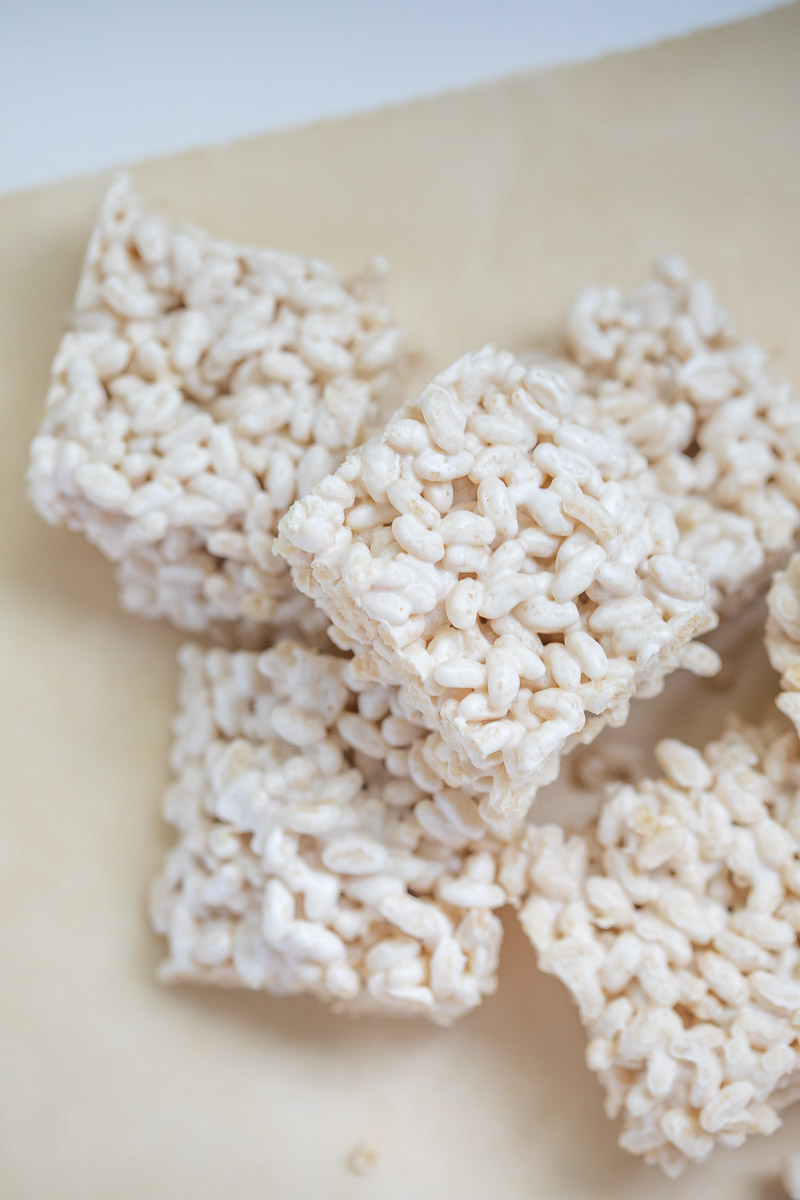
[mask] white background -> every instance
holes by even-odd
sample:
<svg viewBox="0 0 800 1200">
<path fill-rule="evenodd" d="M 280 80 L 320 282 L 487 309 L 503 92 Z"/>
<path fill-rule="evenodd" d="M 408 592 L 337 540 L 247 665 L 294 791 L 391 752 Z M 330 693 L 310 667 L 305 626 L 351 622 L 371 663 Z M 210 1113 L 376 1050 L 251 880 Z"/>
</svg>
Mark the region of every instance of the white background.
<svg viewBox="0 0 800 1200">
<path fill-rule="evenodd" d="M 384 0 L 130 0 L 0 0 L 0 191 L 13 190 L 154 155 L 357 111 L 474 83 L 530 67 L 599 55 L 739 18 L 777 6 L 771 0 Z"/>
</svg>

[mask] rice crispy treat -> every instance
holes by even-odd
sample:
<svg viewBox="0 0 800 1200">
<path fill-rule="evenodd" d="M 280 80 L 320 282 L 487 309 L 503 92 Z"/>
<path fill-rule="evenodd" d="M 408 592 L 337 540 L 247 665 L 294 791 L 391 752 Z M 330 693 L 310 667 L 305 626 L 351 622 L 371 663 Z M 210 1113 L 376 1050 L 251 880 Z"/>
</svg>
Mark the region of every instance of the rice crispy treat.
<svg viewBox="0 0 800 1200">
<path fill-rule="evenodd" d="M 234 632 L 234 640 L 263 640 L 263 623 L 319 631 L 325 624 L 306 599 L 294 593 L 286 566 L 271 553 L 278 519 L 292 502 L 335 467 L 375 420 L 378 406 L 390 392 L 398 370 L 401 338 L 384 304 L 384 266 L 376 261 L 351 283 L 343 283 L 329 266 L 307 258 L 222 241 L 149 210 L 119 175 L 103 200 L 79 281 L 70 326 L 56 353 L 42 427 L 32 443 L 28 479 L 33 504 L 48 522 L 79 530 L 116 563 L 122 606 L 147 617 L 164 617 L 191 631 Z"/>
<path fill-rule="evenodd" d="M 768 594 L 768 617 L 766 626 L 765 643 L 771 664 L 781 677 L 781 690 L 776 702 L 779 708 L 792 722 L 800 734 L 800 554 L 794 554 L 790 560 L 785 570 L 775 575 Z"/>
<path fill-rule="evenodd" d="M 675 741 L 661 741 L 656 751 L 663 777 L 610 790 L 596 821 L 585 834 L 566 835 L 560 827 L 548 826 L 527 833 L 532 893 L 521 913 L 522 923 L 535 948 L 540 968 L 560 979 L 571 993 L 587 1031 L 587 1064 L 603 1084 L 607 1116 L 622 1116 L 621 1147 L 677 1176 L 688 1162 L 704 1160 L 716 1144 L 739 1146 L 750 1133 L 770 1134 L 780 1125 L 779 1110 L 800 1097 L 800 749 L 796 734 L 777 716 L 761 729 L 736 726 L 702 752 Z"/>
<path fill-rule="evenodd" d="M 475 801 L 432 776 L 418 750 L 428 734 L 393 711 L 391 692 L 381 686 L 348 687 L 347 662 L 283 641 L 262 655 L 186 646 L 180 652 L 181 679 L 172 761 L 175 779 L 166 796 L 165 816 L 179 836 L 151 893 L 153 927 L 168 939 L 168 956 L 159 973 L 161 978 L 254 988 L 278 994 L 312 993 L 340 1010 L 424 1016 L 446 1024 L 494 992 L 502 927 L 493 910 L 521 894 L 527 861 L 513 826 L 488 829 Z"/>
<path fill-rule="evenodd" d="M 646 461 L 621 441 L 584 429 L 572 419 L 573 396 L 561 377 L 539 368 L 526 369 L 510 355 L 489 348 L 463 357 L 398 410 L 382 433 L 349 455 L 339 470 L 293 506 L 280 525 L 276 549 L 289 561 L 295 583 L 331 616 L 340 644 L 361 646 L 374 676 L 402 687 L 408 702 L 475 774 L 494 777 L 489 803 L 497 813 L 523 814 L 536 786 L 555 775 L 559 754 L 577 738 L 593 737 L 604 721 L 586 719 L 615 713 L 640 683 L 674 665 L 680 646 L 712 625 L 706 585 L 697 568 L 675 556 L 679 533 L 667 504 L 645 496 L 638 482 Z"/>
<path fill-rule="evenodd" d="M 578 396 L 577 416 L 597 431 L 623 436 L 648 459 L 651 469 L 646 478 L 654 493 L 664 497 L 675 511 L 683 552 L 700 567 L 713 588 L 715 607 L 724 614 L 737 610 L 766 583 L 771 572 L 790 552 L 800 527 L 800 408 L 788 383 L 774 383 L 763 351 L 740 337 L 706 280 L 692 278 L 686 264 L 676 257 L 664 257 L 655 264 L 653 279 L 627 293 L 612 287 L 589 287 L 580 293 L 565 323 L 566 364 L 562 363 Z"/>
</svg>

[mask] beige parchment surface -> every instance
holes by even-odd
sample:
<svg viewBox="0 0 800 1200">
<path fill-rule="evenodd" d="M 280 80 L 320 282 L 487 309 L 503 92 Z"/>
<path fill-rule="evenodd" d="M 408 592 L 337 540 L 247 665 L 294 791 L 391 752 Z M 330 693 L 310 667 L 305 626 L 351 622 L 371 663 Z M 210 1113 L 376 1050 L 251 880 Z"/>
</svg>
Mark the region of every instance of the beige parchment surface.
<svg viewBox="0 0 800 1200">
<path fill-rule="evenodd" d="M 279 1001 L 257 995 L 161 989 L 152 980 L 160 949 L 145 920 L 143 894 L 167 841 L 159 819 L 179 634 L 126 616 L 116 606 L 108 565 L 76 536 L 40 524 L 23 497 L 25 450 L 39 418 L 49 368 L 103 181 L 95 177 L 0 200 L 0 1195 L 3 1200 L 395 1200 L 563 1200 L 683 1197 L 765 1200 L 781 1194 L 774 1178 L 781 1155 L 800 1146 L 800 1113 L 789 1114 L 783 1130 L 670 1182 L 618 1151 L 595 1084 L 583 1067 L 583 1038 L 575 1015 L 556 982 L 537 976 L 532 954 L 510 920 L 499 994 L 449 1033 L 417 1024 L 337 1019 L 310 1000 Z M 395 307 L 420 351 L 420 374 L 489 339 L 513 348 L 551 337 L 575 288 L 590 280 L 634 283 L 657 252 L 674 248 L 714 281 L 742 329 L 767 346 L 783 372 L 800 381 L 800 7 L 634 54 L 528 76 L 367 116 L 144 164 L 133 173 L 141 191 L 221 235 L 324 256 L 348 272 L 374 251 L 388 255 Z M 723 633 L 736 674 L 734 692 L 675 677 L 662 699 L 640 704 L 625 738 L 684 733 L 697 742 L 718 731 L 728 706 L 758 717 L 774 689 L 752 618 Z M 347 1156 L 359 1141 L 375 1149 L 378 1163 L 367 1178 L 348 1172 Z M 565 811 L 569 788 L 564 780 L 548 791 L 541 813 Z"/>
</svg>

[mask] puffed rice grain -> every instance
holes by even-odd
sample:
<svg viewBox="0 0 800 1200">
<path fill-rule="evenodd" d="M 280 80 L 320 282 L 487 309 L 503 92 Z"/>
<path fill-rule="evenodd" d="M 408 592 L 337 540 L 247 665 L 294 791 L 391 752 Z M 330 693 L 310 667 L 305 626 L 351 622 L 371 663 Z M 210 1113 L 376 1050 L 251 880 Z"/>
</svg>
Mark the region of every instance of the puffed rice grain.
<svg viewBox="0 0 800 1200">
<path fill-rule="evenodd" d="M 777 700 L 777 706 L 792 722 L 800 734 L 800 554 L 794 554 L 790 560 L 785 570 L 774 575 L 768 596 L 768 616 L 765 634 L 765 642 L 771 664 L 781 676 L 781 691 Z"/>
<path fill-rule="evenodd" d="M 787 1158 L 784 1164 L 781 1179 L 785 1190 L 789 1200 L 800 1200 L 800 1153 L 791 1155 Z"/>
</svg>

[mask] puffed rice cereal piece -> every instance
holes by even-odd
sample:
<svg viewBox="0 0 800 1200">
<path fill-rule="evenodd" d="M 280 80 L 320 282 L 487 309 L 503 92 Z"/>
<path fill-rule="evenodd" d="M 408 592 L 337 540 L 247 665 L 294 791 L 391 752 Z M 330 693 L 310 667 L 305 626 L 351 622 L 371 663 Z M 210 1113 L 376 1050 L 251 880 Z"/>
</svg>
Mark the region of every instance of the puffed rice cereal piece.
<svg viewBox="0 0 800 1200">
<path fill-rule="evenodd" d="M 667 504 L 644 496 L 637 483 L 646 461 L 620 441 L 583 428 L 572 420 L 573 394 L 560 376 L 538 368 L 525 369 L 512 355 L 489 348 L 464 356 L 396 412 L 382 433 L 348 456 L 340 469 L 294 505 L 280 524 L 276 549 L 289 561 L 296 585 L 328 612 L 343 644 L 367 647 L 371 673 L 406 692 L 408 702 L 478 776 L 493 775 L 490 806 L 507 816 L 524 814 L 535 786 L 554 777 L 561 751 L 594 735 L 604 720 L 586 721 L 615 713 L 643 681 L 660 678 L 684 643 L 713 624 L 706 585 L 695 567 L 675 555 L 679 532 Z"/>
<path fill-rule="evenodd" d="M 172 759 L 175 780 L 167 794 L 164 814 L 180 835 L 152 889 L 151 912 L 154 928 L 168 939 L 168 958 L 159 971 L 160 979 L 247 987 L 279 994 L 311 993 L 340 1010 L 426 1016 L 445 1025 L 494 991 L 502 928 L 495 912 L 524 886 L 525 851 L 504 830 L 489 831 L 472 799 L 433 778 L 417 750 L 427 735 L 393 711 L 391 693 L 373 685 L 356 692 L 347 685 L 347 662 L 283 641 L 262 655 L 186 646 L 180 651 L 180 690 Z"/>
<path fill-rule="evenodd" d="M 774 383 L 763 351 L 740 337 L 707 281 L 693 278 L 681 259 L 667 255 L 654 265 L 654 278 L 628 293 L 612 287 L 588 287 L 578 295 L 564 327 L 568 363 L 563 365 L 578 396 L 577 417 L 598 432 L 622 435 L 648 459 L 651 469 L 646 478 L 652 490 L 671 504 L 681 533 L 681 548 L 712 584 L 716 609 L 729 614 L 757 593 L 793 546 L 800 524 L 800 408 L 788 383 Z"/>
<path fill-rule="evenodd" d="M 768 616 L 765 635 L 765 643 L 771 664 L 781 676 L 781 691 L 776 702 L 778 707 L 792 722 L 800 734 L 800 553 L 792 556 L 785 570 L 775 574 L 768 595 Z"/>
<path fill-rule="evenodd" d="M 122 606 L 147 617 L 165 617 L 188 630 L 215 632 L 234 622 L 235 641 L 261 640 L 264 622 L 311 631 L 324 628 L 323 619 L 293 590 L 286 566 L 271 553 L 278 519 L 295 499 L 335 467 L 364 434 L 394 383 L 400 359 L 400 337 L 384 304 L 384 265 L 375 261 L 353 282 L 343 284 L 328 265 L 298 256 L 225 242 L 147 209 L 124 176 L 118 176 L 103 201 L 79 281 L 71 324 L 56 353 L 43 423 L 32 444 L 28 480 L 33 504 L 48 522 L 79 530 L 116 563 Z"/>
<path fill-rule="evenodd" d="M 750 1133 L 771 1134 L 781 1122 L 777 1112 L 800 1096 L 800 745 L 778 716 L 761 729 L 736 727 L 701 752 L 675 741 L 662 741 L 655 750 L 663 777 L 609 790 L 598 817 L 585 834 L 566 835 L 560 827 L 546 826 L 528 833 L 530 896 L 520 915 L 541 969 L 559 978 L 571 993 L 587 1031 L 586 1063 L 603 1084 L 607 1116 L 622 1118 L 621 1147 L 676 1176 L 688 1162 L 706 1159 L 716 1144 L 739 1146 Z"/>
<path fill-rule="evenodd" d="M 781 1180 L 789 1200 L 800 1200 L 800 1153 L 796 1153 L 788 1157 L 784 1163 Z"/>
</svg>

